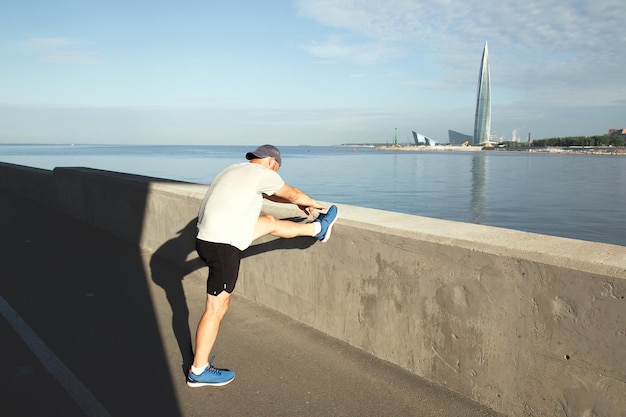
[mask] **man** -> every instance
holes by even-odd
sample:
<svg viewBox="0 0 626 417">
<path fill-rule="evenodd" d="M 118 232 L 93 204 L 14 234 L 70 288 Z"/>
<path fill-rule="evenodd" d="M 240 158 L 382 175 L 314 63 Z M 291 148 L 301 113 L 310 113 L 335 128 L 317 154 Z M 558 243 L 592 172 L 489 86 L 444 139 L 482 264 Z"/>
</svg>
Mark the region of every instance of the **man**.
<svg viewBox="0 0 626 417">
<path fill-rule="evenodd" d="M 275 202 L 295 204 L 308 215 L 314 215 L 316 210 L 322 210 L 326 208 L 298 189 L 286 184 L 277 172 L 282 162 L 279 150 L 271 145 L 264 145 L 245 155 L 249 162 L 231 165 L 219 174 L 210 185 L 199 211 L 196 250 L 209 268 L 206 307 L 197 328 L 194 361 L 188 373 L 187 384 L 192 387 L 226 385 L 234 379 L 234 373 L 228 370 L 215 368 L 209 360 L 209 356 L 215 342 L 221 321 L 227 311 L 231 295 L 237 280 L 242 252 L 256 239 L 268 234 L 282 238 L 291 238 L 299 236 L 312 236 L 325 243 L 330 236 L 332 227 L 337 218 L 337 209 L 335 205 L 330 206 L 325 214 L 319 214 L 313 222 L 299 223 L 277 219 L 270 215 L 260 215 L 264 198 Z"/>
</svg>

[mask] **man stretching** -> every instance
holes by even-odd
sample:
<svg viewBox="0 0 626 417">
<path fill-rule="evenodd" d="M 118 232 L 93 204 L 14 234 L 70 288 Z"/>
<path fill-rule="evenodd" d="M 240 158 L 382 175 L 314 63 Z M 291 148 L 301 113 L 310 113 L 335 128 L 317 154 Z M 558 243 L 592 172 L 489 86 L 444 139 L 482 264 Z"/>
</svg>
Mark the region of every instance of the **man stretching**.
<svg viewBox="0 0 626 417">
<path fill-rule="evenodd" d="M 194 360 L 187 377 L 187 384 L 192 387 L 226 385 L 234 379 L 234 372 L 214 367 L 208 359 L 217 336 L 220 324 L 228 309 L 231 296 L 237 280 L 242 252 L 255 240 L 268 234 L 282 238 L 293 238 L 299 236 L 312 236 L 325 243 L 329 239 L 332 227 L 337 218 L 337 208 L 332 204 L 325 214 L 319 214 L 312 223 L 299 223 L 277 219 L 270 215 L 260 215 L 264 198 L 275 202 L 295 204 L 308 215 L 314 215 L 316 210 L 325 210 L 326 208 L 298 189 L 286 184 L 277 172 L 282 162 L 279 150 L 271 145 L 264 145 L 245 155 L 248 162 L 238 163 L 228 167 L 218 175 L 211 184 L 199 210 L 196 250 L 209 269 L 206 307 L 197 327 Z"/>
</svg>

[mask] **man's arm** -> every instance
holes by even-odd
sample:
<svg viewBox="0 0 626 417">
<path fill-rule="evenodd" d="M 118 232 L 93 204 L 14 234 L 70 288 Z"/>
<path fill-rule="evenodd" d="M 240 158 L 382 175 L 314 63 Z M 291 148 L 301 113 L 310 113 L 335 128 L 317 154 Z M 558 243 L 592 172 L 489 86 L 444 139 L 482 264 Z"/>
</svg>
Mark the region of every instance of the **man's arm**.
<svg viewBox="0 0 626 417">
<path fill-rule="evenodd" d="M 268 200 L 280 203 L 289 203 L 298 205 L 301 210 L 308 214 L 313 214 L 311 209 L 324 210 L 326 207 L 322 205 L 300 190 L 285 183 L 284 185 L 271 196 L 264 194 L 264 197 Z"/>
</svg>

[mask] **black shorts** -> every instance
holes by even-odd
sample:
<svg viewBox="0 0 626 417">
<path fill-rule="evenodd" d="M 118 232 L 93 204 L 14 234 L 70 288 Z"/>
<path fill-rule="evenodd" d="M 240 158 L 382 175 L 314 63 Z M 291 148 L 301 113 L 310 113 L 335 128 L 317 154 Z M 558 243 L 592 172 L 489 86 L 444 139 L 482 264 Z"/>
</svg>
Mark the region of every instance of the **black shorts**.
<svg viewBox="0 0 626 417">
<path fill-rule="evenodd" d="M 209 268 L 209 272 L 207 282 L 207 293 L 215 296 L 219 295 L 223 290 L 231 294 L 235 287 L 237 281 L 242 253 L 240 249 L 228 244 L 209 242 L 198 239 L 196 239 L 196 249 L 201 259 L 206 263 Z"/>
</svg>

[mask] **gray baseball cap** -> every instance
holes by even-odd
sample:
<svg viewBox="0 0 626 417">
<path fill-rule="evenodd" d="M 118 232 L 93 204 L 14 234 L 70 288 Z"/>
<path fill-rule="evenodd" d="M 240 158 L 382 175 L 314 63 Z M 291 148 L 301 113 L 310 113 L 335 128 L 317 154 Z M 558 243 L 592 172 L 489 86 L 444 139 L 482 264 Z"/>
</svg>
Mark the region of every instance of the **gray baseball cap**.
<svg viewBox="0 0 626 417">
<path fill-rule="evenodd" d="M 250 160 L 255 158 L 259 158 L 274 157 L 279 165 L 282 166 L 282 163 L 280 151 L 276 147 L 272 145 L 267 144 L 265 145 L 259 146 L 256 150 L 252 152 L 248 152 L 246 155 L 246 159 Z"/>
</svg>

